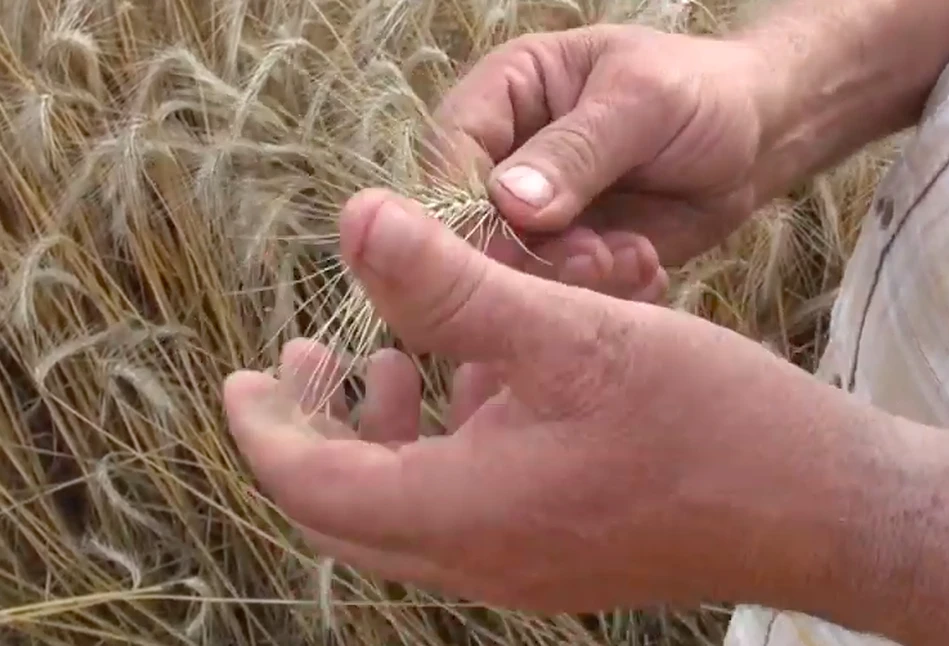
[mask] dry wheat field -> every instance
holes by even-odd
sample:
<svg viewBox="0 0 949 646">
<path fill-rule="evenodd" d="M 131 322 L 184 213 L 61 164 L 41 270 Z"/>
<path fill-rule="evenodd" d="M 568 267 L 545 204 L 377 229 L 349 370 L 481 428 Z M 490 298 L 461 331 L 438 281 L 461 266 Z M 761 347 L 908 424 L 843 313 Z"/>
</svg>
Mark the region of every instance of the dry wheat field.
<svg viewBox="0 0 949 646">
<path fill-rule="evenodd" d="M 465 66 L 518 33 L 600 22 L 639 22 L 663 29 L 715 33 L 763 5 L 679 0 L 0 0 L 0 587 L 0 645 L 138 645 L 495 644 L 710 645 L 720 643 L 727 608 L 658 608 L 646 613 L 620 609 L 597 616 L 541 618 L 485 608 L 379 582 L 309 553 L 277 511 L 255 491 L 224 429 L 218 387 L 234 368 L 272 366 L 284 340 L 315 334 L 363 352 L 386 337 L 337 259 L 335 219 L 340 204 L 359 187 L 386 185 L 417 197 L 453 225 L 493 216 L 477 184 L 423 188 L 413 149 L 439 96 Z M 890 155 L 886 144 L 846 162 L 762 211 L 724 247 L 694 261 L 675 275 L 669 304 L 710 317 L 756 339 L 804 366 L 813 367 L 837 282 L 873 186 Z M 437 416 L 443 389 L 443 367 L 425 363 L 431 413 Z"/>
</svg>

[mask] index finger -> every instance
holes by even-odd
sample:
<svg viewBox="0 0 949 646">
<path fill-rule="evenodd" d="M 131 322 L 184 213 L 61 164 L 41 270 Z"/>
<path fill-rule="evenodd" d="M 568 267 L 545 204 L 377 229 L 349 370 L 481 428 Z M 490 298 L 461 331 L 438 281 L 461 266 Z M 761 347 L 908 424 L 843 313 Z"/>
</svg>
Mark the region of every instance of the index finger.
<svg viewBox="0 0 949 646">
<path fill-rule="evenodd" d="M 590 64 L 584 61 L 587 57 L 576 53 L 590 51 L 587 47 L 576 47 L 579 34 L 563 32 L 522 36 L 502 45 L 477 62 L 443 98 L 433 116 L 433 127 L 425 138 L 427 159 L 434 171 L 453 177 L 452 173 L 471 171 L 472 162 L 484 180 L 493 166 L 508 156 L 521 144 L 553 120 L 570 111 L 576 103 L 588 75 Z"/>
<path fill-rule="evenodd" d="M 471 498 L 472 480 L 469 447 L 462 436 L 448 436 L 410 443 L 395 449 L 357 439 L 326 439 L 327 433 L 314 433 L 293 417 L 277 391 L 275 382 L 261 373 L 239 372 L 230 376 L 226 382 L 224 397 L 228 428 L 238 448 L 246 460 L 260 488 L 295 523 L 326 536 L 380 550 L 422 555 L 428 547 L 452 544 L 461 522 L 459 501 Z M 322 424 L 343 428 L 341 423 L 325 417 Z"/>
</svg>

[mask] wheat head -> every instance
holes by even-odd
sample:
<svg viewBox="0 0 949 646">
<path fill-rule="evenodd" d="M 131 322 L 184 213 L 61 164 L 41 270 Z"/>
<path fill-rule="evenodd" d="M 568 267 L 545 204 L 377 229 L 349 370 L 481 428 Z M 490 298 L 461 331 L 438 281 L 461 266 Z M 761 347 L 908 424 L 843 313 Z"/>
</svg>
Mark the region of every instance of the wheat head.
<svg viewBox="0 0 949 646">
<path fill-rule="evenodd" d="M 622 609 L 594 616 L 540 618 L 448 599 L 379 581 L 310 553 L 285 518 L 255 490 L 223 428 L 219 394 L 223 377 L 238 367 L 270 369 L 288 339 L 308 335 L 358 359 L 394 341 L 339 257 L 337 219 L 340 207 L 356 190 L 386 186 L 421 201 L 431 213 L 479 245 L 505 228 L 476 176 L 429 176 L 422 163 L 433 108 L 464 67 L 518 34 L 603 22 L 638 22 L 669 30 L 714 32 L 725 27 L 737 7 L 663 0 L 6 0 L 0 4 L 0 593 L 0 643 L 14 645 L 301 644 L 715 644 L 722 634 L 719 610 L 664 609 L 643 613 Z M 697 260 L 677 274 L 672 304 L 729 325 L 793 357 L 818 351 L 821 326 L 871 186 L 889 157 L 863 155 L 762 212 L 725 247 Z M 449 367 L 440 358 L 416 357 L 424 376 L 427 410 L 436 421 L 444 405 Z M 353 383 L 346 370 L 332 378 Z"/>
</svg>

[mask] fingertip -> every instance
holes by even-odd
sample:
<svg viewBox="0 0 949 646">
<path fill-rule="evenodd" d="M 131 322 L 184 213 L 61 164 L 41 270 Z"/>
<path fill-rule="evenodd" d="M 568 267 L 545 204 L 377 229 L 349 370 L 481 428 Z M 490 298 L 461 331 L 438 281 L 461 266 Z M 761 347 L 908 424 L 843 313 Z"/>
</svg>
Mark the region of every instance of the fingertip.
<svg viewBox="0 0 949 646">
<path fill-rule="evenodd" d="M 271 395 L 277 383 L 274 377 L 259 371 L 245 370 L 239 370 L 232 373 L 225 378 L 223 385 L 223 398 L 225 407 L 229 415 L 239 411 L 240 409 Z"/>
<path fill-rule="evenodd" d="M 390 383 L 396 383 L 403 387 L 402 392 L 411 392 L 415 389 L 421 392 L 422 380 L 417 367 L 409 355 L 395 348 L 388 347 L 377 350 L 368 358 L 366 370 L 366 379 L 367 391 L 370 387 L 383 386 Z"/>
<path fill-rule="evenodd" d="M 395 197 L 394 193 L 386 189 L 376 188 L 369 188 L 356 193 L 344 204 L 339 218 L 340 252 L 345 262 L 351 266 L 357 261 L 362 252 L 370 225 L 376 214 L 385 203 Z"/>
<path fill-rule="evenodd" d="M 660 267 L 651 282 L 645 287 L 634 293 L 631 300 L 653 304 L 659 304 L 664 301 L 670 284 L 670 278 L 666 270 Z"/>
<path fill-rule="evenodd" d="M 366 397 L 362 405 L 359 424 L 359 435 L 363 440 L 380 443 L 411 441 L 419 437 L 422 379 L 416 366 L 408 355 L 393 348 L 385 348 L 377 351 L 370 357 L 366 372 Z"/>
<path fill-rule="evenodd" d="M 277 404 L 278 390 L 278 381 L 271 376 L 261 372 L 245 370 L 239 370 L 226 377 L 223 388 L 223 401 L 228 429 L 243 453 L 264 427 L 278 425 L 284 422 L 286 415 L 281 413 L 281 408 L 285 413 L 288 408 Z"/>
<path fill-rule="evenodd" d="M 377 370 L 383 366 L 396 366 L 396 369 L 404 373 L 410 369 L 414 370 L 414 364 L 409 356 L 395 348 L 391 347 L 385 347 L 377 350 L 370 356 L 368 362 L 369 366 L 368 370 Z"/>
<path fill-rule="evenodd" d="M 668 273 L 664 268 L 660 267 L 654 280 L 653 283 L 656 287 L 658 294 L 654 300 L 658 300 L 664 296 L 669 289 L 671 280 Z"/>
<path fill-rule="evenodd" d="M 240 371 L 230 376 L 225 383 L 225 404 L 227 411 L 227 426 L 238 450 L 265 491 L 271 494 L 301 486 L 300 479 L 306 471 L 300 467 L 307 462 L 314 449 L 325 441 L 324 437 L 352 437 L 339 422 L 327 418 L 321 421 L 320 428 L 312 429 L 308 419 L 298 414 L 294 403 L 283 396 L 279 389 L 279 381 L 262 373 L 250 371 Z"/>
<path fill-rule="evenodd" d="M 564 263 L 558 274 L 558 280 L 564 284 L 595 289 L 603 282 L 603 275 L 599 270 L 596 262 L 592 256 L 585 255 L 568 258 Z"/>
<path fill-rule="evenodd" d="M 340 244 L 342 257 L 352 271 L 364 282 L 370 276 L 365 272 L 384 280 L 400 282 L 404 279 L 407 270 L 413 269 L 420 250 L 433 235 L 437 237 L 443 233 L 436 228 L 444 226 L 435 218 L 430 217 L 425 207 L 415 200 L 386 189 L 367 189 L 353 196 L 344 207 L 340 222 Z"/>
<path fill-rule="evenodd" d="M 352 355 L 344 351 L 335 352 L 321 342 L 309 337 L 297 337 L 287 342 L 281 351 L 279 364 L 280 368 L 279 376 L 282 378 L 288 375 L 297 375 L 303 373 L 311 373 L 322 368 L 330 367 L 338 373 L 332 377 L 341 377 L 347 369 L 352 368 L 354 361 Z M 327 377 L 324 372 L 320 377 Z"/>
<path fill-rule="evenodd" d="M 394 198 L 396 195 L 393 191 L 383 188 L 374 187 L 361 190 L 353 194 L 345 203 L 342 210 L 342 216 L 346 218 L 359 217 L 377 210 L 386 201 Z"/>
<path fill-rule="evenodd" d="M 281 351 L 279 372 L 280 384 L 284 386 L 285 391 L 304 415 L 309 415 L 318 411 L 328 404 L 331 415 L 341 418 L 345 417 L 348 411 L 342 385 L 353 365 L 352 356 L 347 353 L 334 353 L 325 345 L 313 339 L 305 337 L 298 337 L 286 343 Z"/>
<path fill-rule="evenodd" d="M 565 259 L 561 272 L 561 280 L 566 283 L 583 286 L 595 289 L 610 281 L 614 273 L 615 260 L 612 251 L 600 235 L 587 228 L 576 228 L 564 235 Z"/>
<path fill-rule="evenodd" d="M 491 173 L 488 184 L 489 196 L 504 217 L 516 227 L 529 231 L 552 232 L 565 228 L 573 219 L 573 214 L 562 207 L 564 201 L 561 196 L 549 192 L 554 190 L 543 187 L 546 181 L 522 170 L 526 167 L 499 167 Z M 506 175 L 513 171 L 514 177 Z"/>
<path fill-rule="evenodd" d="M 293 366 L 298 367 L 312 359 L 316 356 L 324 357 L 325 351 L 323 345 L 314 340 L 304 337 L 297 337 L 287 342 L 281 350 L 279 361 L 281 375 L 286 367 Z"/>
<path fill-rule="evenodd" d="M 527 164 L 517 164 L 502 169 L 495 177 L 495 181 L 500 187 L 514 198 L 533 209 L 542 209 L 549 205 L 555 196 L 555 187 L 543 172 Z"/>
<path fill-rule="evenodd" d="M 658 273 L 664 285 L 667 287 L 671 284 L 671 278 L 668 272 L 664 267 L 660 267 Z"/>
<path fill-rule="evenodd" d="M 603 239 L 610 249 L 615 262 L 614 271 L 614 281 L 618 283 L 638 287 L 648 287 L 656 277 L 661 268 L 657 251 L 649 239 L 641 235 L 629 232 L 615 231 L 604 234 Z"/>
<path fill-rule="evenodd" d="M 567 284 L 587 287 L 594 289 L 601 287 L 603 282 L 610 279 L 613 269 L 613 258 L 610 250 L 597 233 L 587 227 L 573 227 L 566 231 L 557 235 L 537 247 L 535 257 L 528 260 L 522 268 L 527 272 L 549 280 L 558 280 Z"/>
<path fill-rule="evenodd" d="M 649 239 L 643 236 L 637 236 L 633 246 L 635 248 L 639 261 L 639 271 L 641 279 L 644 282 L 651 280 L 659 275 L 662 270 L 658 253 L 655 247 Z"/>
</svg>

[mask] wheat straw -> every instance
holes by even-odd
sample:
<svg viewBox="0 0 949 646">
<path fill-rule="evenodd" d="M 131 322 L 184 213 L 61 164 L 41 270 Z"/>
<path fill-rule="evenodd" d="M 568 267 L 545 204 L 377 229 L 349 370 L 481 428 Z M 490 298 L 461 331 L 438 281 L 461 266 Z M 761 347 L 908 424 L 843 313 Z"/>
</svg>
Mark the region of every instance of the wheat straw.
<svg viewBox="0 0 949 646">
<path fill-rule="evenodd" d="M 69 646 L 100 644 L 386 644 L 663 644 L 719 644 L 724 613 L 705 609 L 616 610 L 591 617 L 536 618 L 385 584 L 311 552 L 289 522 L 257 491 L 224 430 L 219 388 L 226 374 L 243 366 L 276 372 L 282 345 L 298 335 L 317 338 L 341 356 L 327 356 L 307 379 L 322 386 L 354 385 L 353 417 L 358 416 L 359 380 L 367 355 L 395 341 L 338 255 L 340 205 L 359 189 L 383 185 L 413 198 L 479 249 L 494 235 L 514 235 L 494 209 L 478 176 L 427 175 L 421 162 L 437 101 L 462 70 L 502 42 L 528 32 L 600 22 L 639 22 L 667 30 L 715 33 L 757 2 L 644 0 L 447 0 L 5 0 L 0 6 L 0 516 L 0 643 Z M 724 246 L 692 262 L 674 277 L 672 303 L 733 328 L 811 368 L 821 347 L 824 321 L 873 184 L 891 157 L 887 144 L 858 157 L 766 209 Z M 414 357 L 423 377 L 425 415 L 438 424 L 446 400 L 451 365 L 436 357 Z"/>
</svg>

